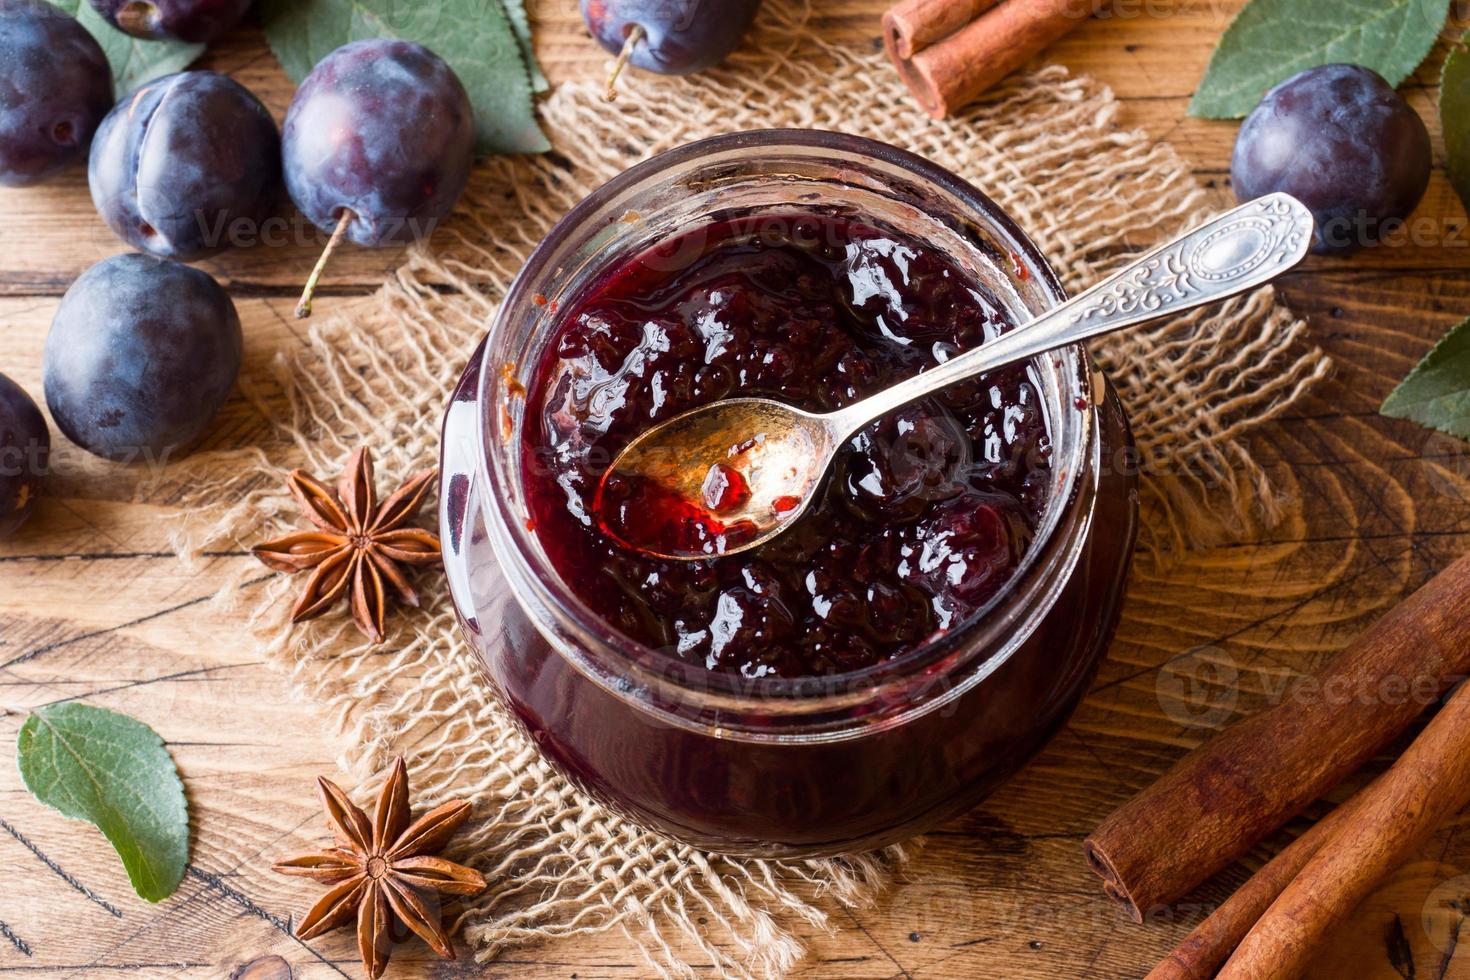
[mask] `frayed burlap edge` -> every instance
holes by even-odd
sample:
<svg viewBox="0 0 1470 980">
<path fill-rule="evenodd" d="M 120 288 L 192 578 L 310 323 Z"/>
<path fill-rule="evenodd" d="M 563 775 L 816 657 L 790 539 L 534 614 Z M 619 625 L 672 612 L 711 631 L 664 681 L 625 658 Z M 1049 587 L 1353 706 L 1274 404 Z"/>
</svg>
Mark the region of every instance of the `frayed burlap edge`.
<svg viewBox="0 0 1470 980">
<path fill-rule="evenodd" d="M 591 84 L 562 84 L 542 105 L 542 118 L 557 150 L 543 157 L 493 160 L 477 172 L 453 221 L 407 261 L 372 299 L 310 329 L 305 348 L 273 362 L 274 378 L 245 378 L 241 386 L 275 428 L 280 441 L 236 454 L 227 486 L 205 487 L 196 501 L 235 500 L 208 533 L 177 542 L 190 555 L 222 540 L 247 546 L 294 524 L 296 511 L 280 480 L 292 465 L 332 476 L 360 443 L 375 447 L 385 482 L 436 461 L 441 408 L 513 276 L 544 233 L 587 192 L 638 160 L 696 138 L 739 129 L 784 126 L 844 130 L 902 145 L 965 176 L 1005 207 L 1041 246 L 1072 290 L 1096 280 L 1117 262 L 1222 205 L 1200 186 L 1171 147 L 1117 126 L 1118 103 L 1106 88 L 1053 67 L 1022 75 L 959 119 L 934 124 L 914 110 L 878 53 L 833 48 L 807 30 L 804 4 L 768 2 L 755 39 L 723 69 L 690 80 L 632 79 L 614 110 Z M 317 706 L 344 747 L 339 763 L 370 791 L 391 755 L 405 754 L 422 803 L 463 796 L 476 800 L 475 816 L 456 848 L 495 884 L 454 920 L 481 961 L 515 945 L 621 928 L 661 974 L 690 975 L 699 963 L 731 976 L 778 976 L 803 953 L 792 926 L 825 927 L 828 908 L 869 903 L 914 848 L 803 862 L 736 861 L 677 845 L 629 824 L 581 795 L 549 768 L 504 715 L 461 642 L 442 581 L 426 584 L 423 611 L 399 619 L 383 646 L 365 646 L 344 617 L 291 628 L 282 612 L 299 583 L 280 577 L 241 590 L 255 570 L 221 587 L 220 600 L 254 603 L 249 629 L 270 661 L 289 673 L 294 692 Z M 1262 290 L 1224 305 L 1108 340 L 1096 352 L 1129 409 L 1143 458 L 1147 547 L 1160 551 L 1233 536 L 1274 520 L 1277 496 L 1243 441 L 1249 430 L 1283 411 L 1329 370 L 1325 356 L 1302 345 L 1304 327 Z M 219 473 L 218 454 L 200 462 Z"/>
</svg>

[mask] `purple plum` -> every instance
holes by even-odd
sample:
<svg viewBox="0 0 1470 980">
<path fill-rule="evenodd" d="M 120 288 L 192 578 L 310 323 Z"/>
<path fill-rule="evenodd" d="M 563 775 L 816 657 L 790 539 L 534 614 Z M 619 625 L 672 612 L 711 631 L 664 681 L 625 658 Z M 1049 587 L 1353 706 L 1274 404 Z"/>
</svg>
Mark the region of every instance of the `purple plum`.
<svg viewBox="0 0 1470 980">
<path fill-rule="evenodd" d="M 1392 87 L 1374 71 L 1354 65 L 1336 64 L 1307 69 L 1272 88 L 1243 123 L 1234 148 L 1231 171 L 1236 196 L 1243 202 L 1280 190 L 1299 198 L 1312 212 L 1317 225 L 1313 252 L 1344 253 L 1376 241 L 1410 215 L 1426 190 L 1431 168 L 1430 138 L 1422 120 Z"/>
<path fill-rule="evenodd" d="M 376 247 L 423 238 L 453 209 L 468 179 L 475 152 L 475 125 L 470 100 L 460 79 L 444 61 L 424 47 L 407 41 L 377 39 L 350 43 L 324 58 L 303 82 L 290 107 L 283 131 L 283 155 L 286 185 L 298 208 L 321 229 L 334 230 L 345 220 L 345 237 L 361 246 Z"/>
<path fill-rule="evenodd" d="M 581 12 L 591 34 L 605 49 L 614 54 L 621 53 L 634 31 L 641 30 L 641 38 L 632 45 L 628 62 L 639 68 L 663 74 L 681 75 L 699 72 L 723 61 L 738 45 L 750 27 L 760 6 L 760 0 L 581 0 Z"/>
<path fill-rule="evenodd" d="M 50 434 L 44 418 L 35 403 L 22 388 L 4 375 L 0 375 L 0 541 L 13 535 L 27 519 L 33 510 L 47 466 L 50 447 Z"/>
<path fill-rule="evenodd" d="M 113 104 L 112 70 L 98 42 L 74 19 L 43 0 L 0 0 L 0 185 L 21 186 L 42 182 L 85 158 L 95 130 Z"/>
<path fill-rule="evenodd" d="M 44 348 L 43 391 L 55 423 L 68 438 L 90 452 L 111 460 L 163 462 L 182 453 L 209 426 L 233 388 L 241 363 L 243 341 L 239 317 L 227 294 L 212 277 L 196 268 L 135 253 L 112 257 L 92 267 L 73 283 L 59 306 Z"/>
<path fill-rule="evenodd" d="M 116 28 L 138 38 L 153 40 L 171 39 L 194 43 L 209 43 L 241 22 L 253 0 L 91 0 L 92 5 L 100 15 Z"/>
<path fill-rule="evenodd" d="M 114 109 L 100 126 L 90 154 L 89 176 L 94 204 L 113 232 L 132 246 L 160 257 L 192 261 L 226 248 L 242 221 L 256 231 L 281 199 L 280 135 L 267 109 L 254 95 L 233 80 L 209 71 L 195 71 L 168 76 L 149 83 Z"/>
</svg>

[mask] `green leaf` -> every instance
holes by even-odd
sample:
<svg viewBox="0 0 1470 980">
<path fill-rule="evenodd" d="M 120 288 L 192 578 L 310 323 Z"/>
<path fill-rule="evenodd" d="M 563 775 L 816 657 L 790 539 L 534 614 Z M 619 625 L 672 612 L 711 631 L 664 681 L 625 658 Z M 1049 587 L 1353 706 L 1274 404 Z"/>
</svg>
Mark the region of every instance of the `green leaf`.
<svg viewBox="0 0 1470 980">
<path fill-rule="evenodd" d="M 87 820 L 99 828 L 116 849 L 139 896 L 153 903 L 171 896 L 181 881 L 188 858 L 188 813 L 182 782 L 161 738 L 145 724 L 117 713 L 72 702 L 37 709 L 21 727 L 17 745 L 17 762 L 24 784 L 38 799 L 70 818 Z"/>
<path fill-rule="evenodd" d="M 504 7 L 521 49 L 523 59 L 528 69 L 534 92 L 540 93 L 549 90 L 549 83 L 535 57 L 529 20 L 525 7 L 524 0 L 503 0 Z"/>
<path fill-rule="evenodd" d="M 56 6 L 74 17 L 97 39 L 112 67 L 119 97 L 126 95 L 147 82 L 185 69 L 204 52 L 206 46 L 175 41 L 154 41 L 137 39 L 113 27 L 96 12 L 89 0 L 49 0 Z"/>
<path fill-rule="evenodd" d="M 370 38 L 393 38 L 418 42 L 442 57 L 458 73 L 474 105 L 481 153 L 544 152 L 551 147 L 536 122 L 532 103 L 533 81 L 522 53 L 522 42 L 502 0 L 438 0 L 432 4 L 397 0 L 265 0 L 259 5 L 268 42 L 289 76 L 299 83 L 320 60 L 345 43 Z"/>
<path fill-rule="evenodd" d="M 1227 29 L 1190 104 L 1190 115 L 1207 118 L 1241 118 L 1251 111 L 1270 87 L 1305 69 L 1328 63 L 1350 63 L 1374 69 L 1394 87 L 1407 78 L 1427 55 L 1445 22 L 1449 0 L 1251 0 Z"/>
<path fill-rule="evenodd" d="M 1470 212 L 1470 52 L 1464 47 L 1470 40 L 1470 32 L 1466 33 L 1459 47 L 1451 52 L 1444 65 L 1441 79 L 1440 112 L 1446 149 L 1448 175 L 1465 208 Z"/>
<path fill-rule="evenodd" d="M 1390 417 L 1414 420 L 1424 426 L 1470 440 L 1470 318 L 1449 331 L 1382 404 L 1381 413 Z"/>
</svg>

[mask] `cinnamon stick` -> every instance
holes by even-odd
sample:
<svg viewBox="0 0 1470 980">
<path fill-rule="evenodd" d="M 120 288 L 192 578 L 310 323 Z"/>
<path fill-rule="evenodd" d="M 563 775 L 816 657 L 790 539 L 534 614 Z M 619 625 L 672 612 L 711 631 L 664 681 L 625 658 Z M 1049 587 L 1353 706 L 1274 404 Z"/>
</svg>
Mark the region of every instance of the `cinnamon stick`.
<svg viewBox="0 0 1470 980">
<path fill-rule="evenodd" d="M 1217 976 L 1222 980 L 1294 980 L 1304 972 L 1325 935 L 1347 918 L 1379 882 L 1414 853 L 1446 819 L 1470 803 L 1470 683 L 1460 687 L 1432 721 L 1290 883 L 1243 940 Z"/>
<path fill-rule="evenodd" d="M 1088 862 L 1104 880 L 1104 889 L 1142 923 L 1145 910 L 1177 900 L 1230 863 L 1306 807 L 1408 727 L 1427 705 L 1470 668 L 1470 555 L 1452 564 L 1375 624 L 1316 675 L 1300 683 L 1280 704 L 1237 724 L 1184 757 L 1172 769 L 1105 820 L 1084 844 Z"/>
<path fill-rule="evenodd" d="M 883 21 L 884 39 L 891 56 L 904 59 L 911 58 L 920 50 L 955 33 L 995 5 L 998 0 L 903 0 L 884 14 Z"/>
<path fill-rule="evenodd" d="M 1366 790 L 1335 809 L 1266 863 L 1198 926 L 1162 961 L 1148 974 L 1145 980 L 1211 980 L 1243 939 L 1275 900 L 1363 801 Z"/>
<path fill-rule="evenodd" d="M 947 36 L 906 56 L 900 51 L 901 35 L 884 30 L 890 57 L 918 104 L 932 117 L 941 118 L 971 101 L 1090 17 L 1094 0 L 1006 0 Z M 928 36 L 951 22 L 951 17 L 933 17 L 925 22 L 929 28 L 910 37 Z M 962 7 L 971 0 L 956 0 Z M 895 22 L 895 32 L 902 26 Z"/>
</svg>

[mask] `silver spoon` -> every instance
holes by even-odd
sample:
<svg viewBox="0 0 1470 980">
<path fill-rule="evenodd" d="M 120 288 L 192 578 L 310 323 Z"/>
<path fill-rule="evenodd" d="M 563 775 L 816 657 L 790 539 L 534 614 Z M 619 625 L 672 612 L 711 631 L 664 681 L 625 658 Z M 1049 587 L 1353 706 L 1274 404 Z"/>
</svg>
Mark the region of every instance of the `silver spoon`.
<svg viewBox="0 0 1470 980">
<path fill-rule="evenodd" d="M 695 559 L 735 553 L 762 545 L 789 527 L 804 513 L 838 450 L 861 429 L 895 409 L 966 379 L 1119 329 L 1212 303 L 1263 284 L 1297 264 L 1308 253 L 1314 222 L 1306 207 L 1289 195 L 1276 192 L 1225 212 L 1141 257 L 1079 295 L 998 338 L 836 412 L 816 415 L 764 397 L 728 399 L 685 412 L 639 435 L 614 459 L 599 487 L 593 505 L 603 529 L 636 550 L 673 559 Z M 697 534 L 668 534 L 671 523 L 692 519 L 700 525 Z"/>
</svg>

